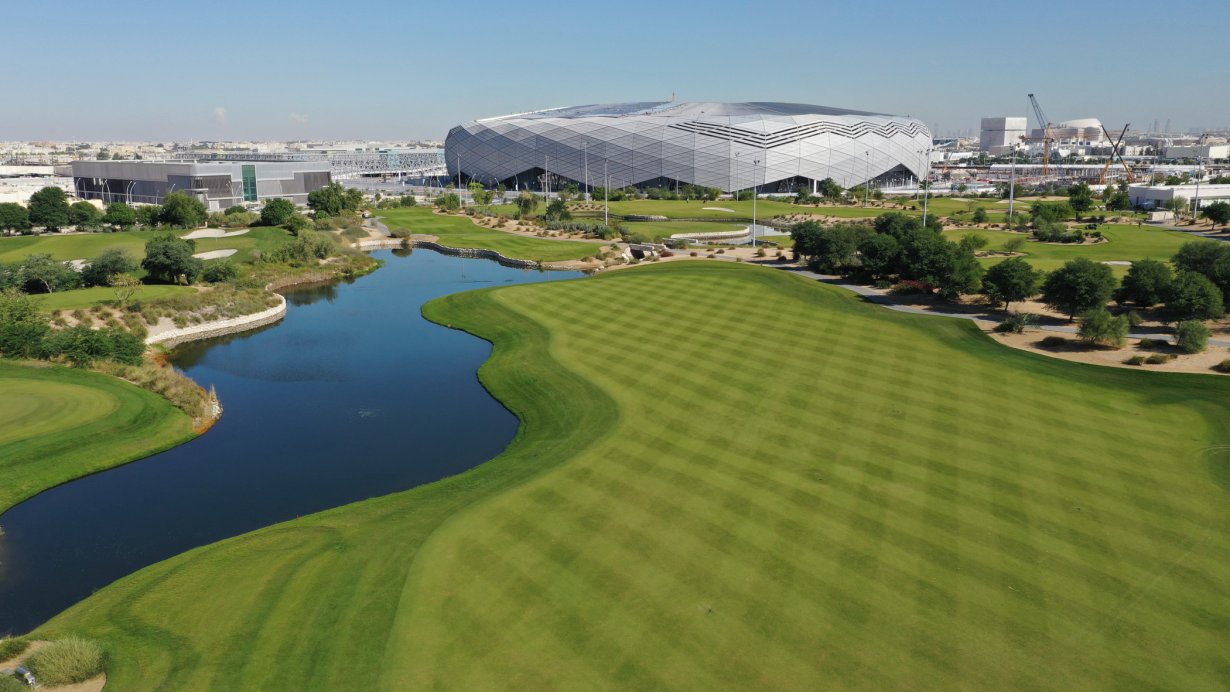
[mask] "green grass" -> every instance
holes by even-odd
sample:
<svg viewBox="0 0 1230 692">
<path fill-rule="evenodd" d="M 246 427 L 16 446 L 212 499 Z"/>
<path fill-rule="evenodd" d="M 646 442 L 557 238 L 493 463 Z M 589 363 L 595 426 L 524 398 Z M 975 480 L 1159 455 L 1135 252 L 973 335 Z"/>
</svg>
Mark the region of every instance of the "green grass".
<svg viewBox="0 0 1230 692">
<path fill-rule="evenodd" d="M 746 230 L 748 223 L 694 222 L 628 222 L 623 226 L 627 231 L 656 241 L 660 241 L 678 233 L 715 233 Z"/>
<path fill-rule="evenodd" d="M 494 461 L 439 483 L 307 517 L 185 553 L 106 587 L 40 629 L 38 636 L 76 634 L 98 639 L 112 656 L 108 676 L 116 689 L 725 688 L 1215 689 L 1226 686 L 1225 643 L 1230 633 L 1229 383 L 1221 378 L 1095 367 L 1001 347 L 966 321 L 895 313 L 785 272 L 737 265 L 683 262 L 614 272 L 583 280 L 499 288 L 445 297 L 424 307 L 428 317 L 494 341 L 493 358 L 479 370 L 483 383 L 524 420 L 515 442 Z"/>
<path fill-rule="evenodd" d="M 1183 232 L 1124 224 L 1105 224 L 1099 229 L 1109 242 L 1089 245 L 1071 245 L 1038 243 L 1028 240 L 1020 250 L 1028 254 L 1027 259 L 1035 268 L 1051 271 L 1059 267 L 1068 260 L 1083 257 L 1096 261 L 1135 261 L 1147 258 L 1167 260 L 1184 244 L 1198 238 Z M 998 250 L 1011 238 L 1030 238 L 1026 235 L 992 230 L 959 229 L 944 232 L 953 241 L 968 233 L 974 233 L 987 238 L 989 242 L 985 250 Z M 1004 258 L 990 258 L 984 261 L 987 265 L 997 263 Z M 1126 273 L 1126 267 L 1113 267 L 1119 274 Z"/>
<path fill-rule="evenodd" d="M 34 300 L 41 310 L 48 312 L 59 310 L 87 309 L 95 305 L 113 302 L 116 300 L 114 290 L 109 287 L 93 287 L 46 294 L 34 295 Z M 145 285 L 135 296 L 135 300 L 144 301 L 160 298 L 197 293 L 197 289 L 192 287 L 165 285 Z"/>
<path fill-rule="evenodd" d="M 28 255 L 46 253 L 58 260 L 87 259 L 95 257 L 105 250 L 115 248 L 124 249 L 138 259 L 144 256 L 144 244 L 149 240 L 168 231 L 139 230 L 111 233 L 69 234 L 46 234 L 34 236 L 20 236 L 0 238 L 0 262 L 18 262 Z M 198 252 L 233 248 L 239 251 L 231 258 L 237 261 L 249 261 L 253 258 L 252 250 L 266 251 L 291 240 L 290 234 L 281 228 L 258 227 L 250 229 L 248 234 L 226 238 L 197 238 L 196 245 Z M 178 236 L 186 235 L 189 231 L 173 231 Z"/>
<path fill-rule="evenodd" d="M 0 514 L 15 504 L 45 489 L 85 475 L 132 461 L 184 442 L 194 436 L 189 418 L 165 399 L 116 378 L 92 372 L 57 366 L 31 367 L 0 361 L 0 480 Z"/>
<path fill-rule="evenodd" d="M 35 652 L 26 659 L 25 663 L 43 686 L 59 686 L 79 683 L 101 674 L 104 669 L 105 658 L 103 650 L 95 642 L 71 637 L 52 642 Z"/>
<path fill-rule="evenodd" d="M 451 247 L 488 249 L 497 251 L 509 258 L 550 261 L 561 261 L 579 259 L 594 255 L 598 250 L 598 245 L 594 243 L 560 240 L 523 236 L 479 226 L 467 217 L 438 215 L 425 207 L 411 207 L 381 211 L 380 216 L 390 229 L 408 229 L 414 233 L 438 236 L 441 244 Z"/>
</svg>

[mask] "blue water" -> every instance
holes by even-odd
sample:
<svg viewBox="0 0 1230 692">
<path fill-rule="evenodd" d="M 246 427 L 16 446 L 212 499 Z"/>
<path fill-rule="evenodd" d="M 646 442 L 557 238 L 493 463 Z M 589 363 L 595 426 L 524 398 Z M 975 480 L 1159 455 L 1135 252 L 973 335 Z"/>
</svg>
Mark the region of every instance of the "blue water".
<svg viewBox="0 0 1230 692">
<path fill-rule="evenodd" d="M 289 291 L 287 318 L 262 330 L 183 346 L 173 362 L 204 387 L 215 386 L 226 412 L 209 433 L 167 452 L 49 490 L 0 515 L 0 632 L 26 632 L 99 588 L 142 567 L 196 547 L 302 515 L 409 488 L 463 471 L 497 455 L 514 436 L 518 421 L 480 386 L 475 371 L 491 352 L 488 342 L 423 320 L 419 308 L 431 298 L 486 286 L 567 279 L 580 273 L 513 270 L 488 261 L 455 258 L 420 250 L 406 257 L 403 251 L 378 251 L 386 266 L 351 283 Z"/>
</svg>

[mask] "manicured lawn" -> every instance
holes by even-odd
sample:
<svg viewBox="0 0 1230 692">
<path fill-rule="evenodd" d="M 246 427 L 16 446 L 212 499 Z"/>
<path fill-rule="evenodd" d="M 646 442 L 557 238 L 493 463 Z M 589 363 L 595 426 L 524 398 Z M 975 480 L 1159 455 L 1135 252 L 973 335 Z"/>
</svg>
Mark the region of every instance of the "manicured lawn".
<svg viewBox="0 0 1230 692">
<path fill-rule="evenodd" d="M 106 249 L 117 248 L 125 249 L 133 256 L 139 259 L 144 256 L 144 246 L 147 241 L 168 231 L 139 230 L 114 233 L 65 234 L 46 234 L 35 236 L 21 236 L 0 238 L 0 262 L 16 262 L 31 254 L 46 253 L 59 260 L 86 259 L 93 258 Z M 291 240 L 290 233 L 280 228 L 259 227 L 250 229 L 248 234 L 226 238 L 197 238 L 196 245 L 198 252 L 234 248 L 240 251 L 231 258 L 238 261 L 251 261 L 253 249 L 268 250 Z M 189 231 L 173 231 L 178 236 L 186 235 Z"/>
<path fill-rule="evenodd" d="M 189 418 L 165 399 L 116 378 L 92 372 L 62 367 L 30 367 L 0 360 L 0 514 L 15 504 L 45 489 L 88 474 L 132 461 L 184 442 L 194 436 Z"/>
<path fill-rule="evenodd" d="M 1003 347 L 966 322 L 891 312 L 789 273 L 747 266 L 681 262 L 614 272 L 583 280 L 505 287 L 450 296 L 426 305 L 425 315 L 495 342 L 480 378 L 524 423 L 514 443 L 497 460 L 436 484 L 296 520 L 186 553 L 110 585 L 41 628 L 40 637 L 70 632 L 102 640 L 111 656 L 109 684 L 123 690 L 523 688 L 870 689 L 1218 689 L 1226 684 L 1225 644 L 1230 634 L 1230 456 L 1230 382 L 1220 378 L 1111 369 L 1065 362 Z"/>
<path fill-rule="evenodd" d="M 560 261 L 578 259 L 594 255 L 598 250 L 599 244 L 523 236 L 478 226 L 467 217 L 439 215 L 425 207 L 411 207 L 402 209 L 381 210 L 380 215 L 386 225 L 393 229 L 408 229 L 415 233 L 439 236 L 441 244 L 451 247 L 490 249 L 512 258 L 548 261 Z"/>
<path fill-rule="evenodd" d="M 86 309 L 98 304 L 116 301 L 114 290 L 109 287 L 92 287 L 33 296 L 35 301 L 43 311 Z M 163 285 L 146 285 L 135 296 L 135 300 L 148 300 L 188 293 L 194 293 L 198 290 L 192 287 Z"/>
<path fill-rule="evenodd" d="M 1027 260 L 1036 268 L 1048 271 L 1056 269 L 1068 260 L 1083 257 L 1096 261 L 1133 261 L 1147 258 L 1167 260 L 1185 243 L 1200 239 L 1185 232 L 1124 224 L 1106 224 L 1099 228 L 1109 242 L 1089 245 L 1071 245 L 1038 243 L 1028 240 L 1020 251 L 1028 254 Z M 975 233 L 986 237 L 989 242 L 986 249 L 991 250 L 999 249 L 1012 237 L 1029 239 L 1029 235 L 992 230 L 961 229 L 944 232 L 950 239 L 955 241 L 967 233 Z M 988 264 L 998 263 L 1004 258 L 990 258 L 984 262 Z M 1126 267 L 1116 267 L 1118 273 L 1126 272 Z"/>
<path fill-rule="evenodd" d="M 749 224 L 745 223 L 697 222 L 626 222 L 623 227 L 630 232 L 657 241 L 667 238 L 674 234 L 681 233 L 716 233 L 745 230 Z"/>
</svg>

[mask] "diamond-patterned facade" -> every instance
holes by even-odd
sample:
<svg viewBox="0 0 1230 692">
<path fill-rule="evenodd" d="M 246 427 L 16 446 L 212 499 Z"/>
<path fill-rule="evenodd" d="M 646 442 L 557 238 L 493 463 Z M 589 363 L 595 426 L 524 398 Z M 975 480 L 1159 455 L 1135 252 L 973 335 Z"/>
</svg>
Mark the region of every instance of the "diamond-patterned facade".
<svg viewBox="0 0 1230 692">
<path fill-rule="evenodd" d="M 451 129 L 444 145 L 449 174 L 492 185 L 503 182 L 514 188 L 540 188 L 544 168 L 555 182 L 565 179 L 594 187 L 603 186 L 605 174 L 611 187 L 639 186 L 664 179 L 732 191 L 758 186 L 762 191 L 793 190 L 796 185 L 831 178 L 846 189 L 876 179 L 919 178 L 927 173 L 931 133 L 918 119 L 802 104 L 762 103 L 663 102 L 593 105 L 539 111 L 473 121 Z"/>
</svg>

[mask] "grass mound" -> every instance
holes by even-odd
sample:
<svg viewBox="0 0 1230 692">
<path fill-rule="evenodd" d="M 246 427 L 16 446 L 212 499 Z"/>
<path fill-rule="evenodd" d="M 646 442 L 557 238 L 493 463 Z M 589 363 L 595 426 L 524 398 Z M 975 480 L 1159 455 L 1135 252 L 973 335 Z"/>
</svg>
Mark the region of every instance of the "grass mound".
<svg viewBox="0 0 1230 692">
<path fill-rule="evenodd" d="M 409 207 L 396 209 L 381 210 L 380 216 L 397 238 L 409 233 L 435 235 L 441 244 L 449 247 L 487 249 L 498 251 L 506 257 L 550 262 L 582 259 L 593 254 L 598 246 L 593 243 L 522 236 L 483 227 L 476 224 L 469 217 L 440 215 L 425 207 Z"/>
<path fill-rule="evenodd" d="M 4 661 L 19 655 L 23 653 L 29 646 L 29 639 L 18 637 L 6 637 L 0 639 L 0 661 Z"/>
<path fill-rule="evenodd" d="M 75 637 L 71 637 L 52 642 L 29 656 L 25 663 L 42 686 L 56 686 L 72 684 L 87 680 L 104 672 L 105 658 L 103 650 L 96 642 Z"/>
<path fill-rule="evenodd" d="M 1224 687 L 1230 618 L 1230 504 L 1206 451 L 1230 443 L 1230 382 L 1217 378 L 1083 365 L 1004 347 L 966 321 L 890 312 L 843 291 L 782 272 L 732 264 L 678 261 L 579 280 L 503 287 L 449 296 L 424 306 L 429 319 L 474 333 L 495 344 L 479 378 L 524 421 L 516 440 L 495 460 L 436 484 L 296 520 L 186 553 L 105 587 L 43 627 L 40 636 L 80 633 L 104 643 L 115 689 L 748 688 L 1213 689 Z"/>
</svg>

